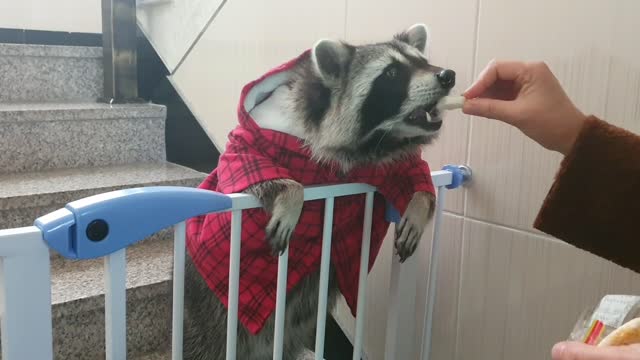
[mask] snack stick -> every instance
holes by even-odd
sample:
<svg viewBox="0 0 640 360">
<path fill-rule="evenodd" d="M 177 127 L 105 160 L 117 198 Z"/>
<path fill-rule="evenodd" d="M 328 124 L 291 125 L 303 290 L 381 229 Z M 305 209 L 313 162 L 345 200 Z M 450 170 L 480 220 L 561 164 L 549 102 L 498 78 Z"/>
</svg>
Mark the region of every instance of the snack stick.
<svg viewBox="0 0 640 360">
<path fill-rule="evenodd" d="M 640 343 L 640 318 L 636 318 L 624 324 L 612 332 L 601 341 L 597 346 L 620 346 L 633 344 Z"/>
<path fill-rule="evenodd" d="M 463 96 L 445 96 L 440 100 L 436 106 L 438 110 L 442 111 L 447 110 L 459 109 L 463 107 L 465 101 L 465 97 Z"/>
</svg>

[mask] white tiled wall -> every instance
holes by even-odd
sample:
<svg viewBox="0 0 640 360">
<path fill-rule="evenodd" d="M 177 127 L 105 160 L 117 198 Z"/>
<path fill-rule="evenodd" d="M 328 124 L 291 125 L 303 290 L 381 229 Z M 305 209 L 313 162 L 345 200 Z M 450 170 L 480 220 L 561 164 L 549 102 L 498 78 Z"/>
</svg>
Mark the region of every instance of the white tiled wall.
<svg viewBox="0 0 640 360">
<path fill-rule="evenodd" d="M 311 47 L 317 39 L 324 37 L 344 38 L 345 14 L 344 0 L 330 0 L 319 2 L 310 2 L 301 7 L 299 1 L 289 0 L 257 1 L 247 0 L 228 1 L 224 7 L 172 79 L 192 110 L 219 148 L 223 148 L 229 131 L 237 124 L 236 110 L 242 86 L 260 76 L 270 69 L 287 61 Z"/>
<path fill-rule="evenodd" d="M 24 29 L 37 30 L 97 33 L 102 33 L 101 8 L 101 0 L 58 0 L 54 1 L 44 0 L 0 0 L 0 28 Z"/>
<path fill-rule="evenodd" d="M 430 25 L 432 37 L 429 55 L 434 63 L 454 69 L 458 75 L 457 90 L 463 90 L 491 58 L 547 61 L 571 96 L 584 111 L 605 117 L 608 121 L 640 132 L 640 45 L 637 28 L 640 17 L 640 3 L 636 0 L 605 1 L 601 0 L 397 0 L 391 1 L 335 0 L 302 4 L 292 0 L 270 1 L 268 6 L 260 2 L 230 0 L 173 80 L 214 140 L 223 147 L 227 133 L 235 123 L 235 110 L 241 85 L 306 49 L 320 37 L 340 37 L 356 43 L 386 39 L 395 32 L 420 21 Z M 606 293 L 640 293 L 640 276 L 532 230 L 531 225 L 562 158 L 543 149 L 516 130 L 493 121 L 449 114 L 440 140 L 424 152 L 434 170 L 447 163 L 470 163 L 476 176 L 470 189 L 449 194 L 443 228 L 432 359 L 447 360 L 546 359 L 553 342 L 567 338 L 579 312 Z M 370 277 L 366 347 L 370 360 L 382 359 L 388 298 L 391 243 L 386 243 Z M 423 317 L 430 237 L 426 234 L 416 259 L 424 276 L 418 277 L 416 319 Z M 348 330 L 352 325 L 350 316 L 341 308 L 338 315 Z M 423 335 L 421 321 L 416 332 L 417 344 Z"/>
<path fill-rule="evenodd" d="M 457 328 L 458 333 L 455 357 L 443 357 L 459 359 L 543 359 L 549 357 L 549 350 L 554 343 L 567 337 L 579 315 L 587 305 L 594 304 L 606 293 L 619 293 L 640 292 L 640 279 L 630 271 L 620 269 L 592 255 L 575 249 L 563 243 L 540 236 L 471 220 L 465 220 L 461 285 Z"/>
</svg>

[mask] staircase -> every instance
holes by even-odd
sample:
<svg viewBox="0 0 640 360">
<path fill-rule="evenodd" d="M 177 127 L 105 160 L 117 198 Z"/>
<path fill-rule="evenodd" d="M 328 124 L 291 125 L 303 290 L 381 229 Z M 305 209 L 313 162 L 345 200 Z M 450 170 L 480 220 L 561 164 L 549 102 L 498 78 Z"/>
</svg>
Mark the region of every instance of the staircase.
<svg viewBox="0 0 640 360">
<path fill-rule="evenodd" d="M 0 229 L 32 225 L 34 218 L 64 206 L 69 201 L 95 194 L 122 188 L 157 185 L 197 186 L 206 174 L 165 161 L 165 107 L 152 104 L 109 105 L 96 102 L 103 90 L 102 48 L 0 44 Z M 128 318 L 128 350 L 130 359 L 169 359 L 170 335 L 172 243 L 170 231 L 164 231 L 130 248 L 128 252 L 127 304 Z M 76 262 L 52 254 L 52 291 L 55 359 L 104 359 L 104 311 L 103 264 L 101 260 Z"/>
</svg>

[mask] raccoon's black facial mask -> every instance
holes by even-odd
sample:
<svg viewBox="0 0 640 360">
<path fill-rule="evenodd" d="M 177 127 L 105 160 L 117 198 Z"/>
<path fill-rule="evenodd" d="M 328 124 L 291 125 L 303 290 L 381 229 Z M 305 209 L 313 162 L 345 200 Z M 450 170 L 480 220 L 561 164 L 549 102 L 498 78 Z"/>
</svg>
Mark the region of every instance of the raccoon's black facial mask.
<svg viewBox="0 0 640 360">
<path fill-rule="evenodd" d="M 426 61 L 417 69 L 397 61 L 394 61 L 383 70 L 382 74 L 373 81 L 371 90 L 363 104 L 361 112 L 362 126 L 360 135 L 365 136 L 381 126 L 385 128 L 385 122 L 392 120 L 397 126 L 402 122 L 396 118 L 406 112 L 403 106 L 410 94 L 410 84 L 415 72 L 431 72 L 435 75 L 421 75 L 438 77 L 433 70 L 438 68 L 429 65 Z M 434 89 L 429 89 L 425 97 L 425 103 L 420 103 L 401 119 L 406 124 L 423 130 L 429 133 L 435 133 L 441 128 L 442 122 L 436 106 L 439 99 L 448 94 L 448 89 L 441 89 L 437 84 Z M 411 133 L 399 137 L 412 137 Z M 393 133 L 393 126 L 386 128 Z M 417 133 L 413 136 L 421 136 L 426 135 Z"/>
<path fill-rule="evenodd" d="M 386 120 L 396 115 L 400 112 L 402 105 L 407 97 L 409 84 L 411 77 L 411 70 L 408 66 L 396 61 L 386 67 L 381 74 L 373 82 L 369 93 L 361 108 L 361 116 L 362 122 L 361 133 L 362 137 L 367 135 Z"/>
</svg>

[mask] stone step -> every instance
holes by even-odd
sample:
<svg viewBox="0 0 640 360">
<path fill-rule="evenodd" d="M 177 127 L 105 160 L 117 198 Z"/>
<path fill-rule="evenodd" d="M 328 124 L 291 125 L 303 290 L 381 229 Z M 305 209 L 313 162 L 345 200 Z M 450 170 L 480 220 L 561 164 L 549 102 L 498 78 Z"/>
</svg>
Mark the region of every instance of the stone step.
<svg viewBox="0 0 640 360">
<path fill-rule="evenodd" d="M 58 257 L 52 262 L 52 303 L 54 359 L 105 359 L 104 272 L 104 263 L 102 259 L 78 261 L 69 260 Z M 165 230 L 127 249 L 127 343 L 128 353 L 131 358 L 155 352 L 165 352 L 170 350 L 172 287 L 171 283 L 172 273 L 173 247 L 172 232 Z"/>
<path fill-rule="evenodd" d="M 125 188 L 160 185 L 167 185 L 195 187 L 204 179 L 205 174 L 171 163 L 164 162 L 160 163 L 139 163 L 120 165 L 90 167 L 22 173 L 0 175 L 0 229 L 12 228 L 32 225 L 36 218 L 62 207 L 69 202 L 99 193 Z"/>
<path fill-rule="evenodd" d="M 0 104 L 0 173 L 24 172 L 50 169 L 160 161 L 165 160 L 165 124 L 166 108 L 160 105 L 148 104 L 137 104 L 115 105 L 92 103 L 42 103 L 34 104 L 23 103 L 19 104 Z"/>
<path fill-rule="evenodd" d="M 166 350 L 168 351 L 162 351 L 146 354 L 133 358 L 133 360 L 170 360 L 172 359 L 170 350 Z"/>
<path fill-rule="evenodd" d="M 84 101 L 94 101 L 103 96 L 103 48 L 93 47 L 56 46 L 38 45 L 0 44 L 0 102 Z"/>
</svg>

